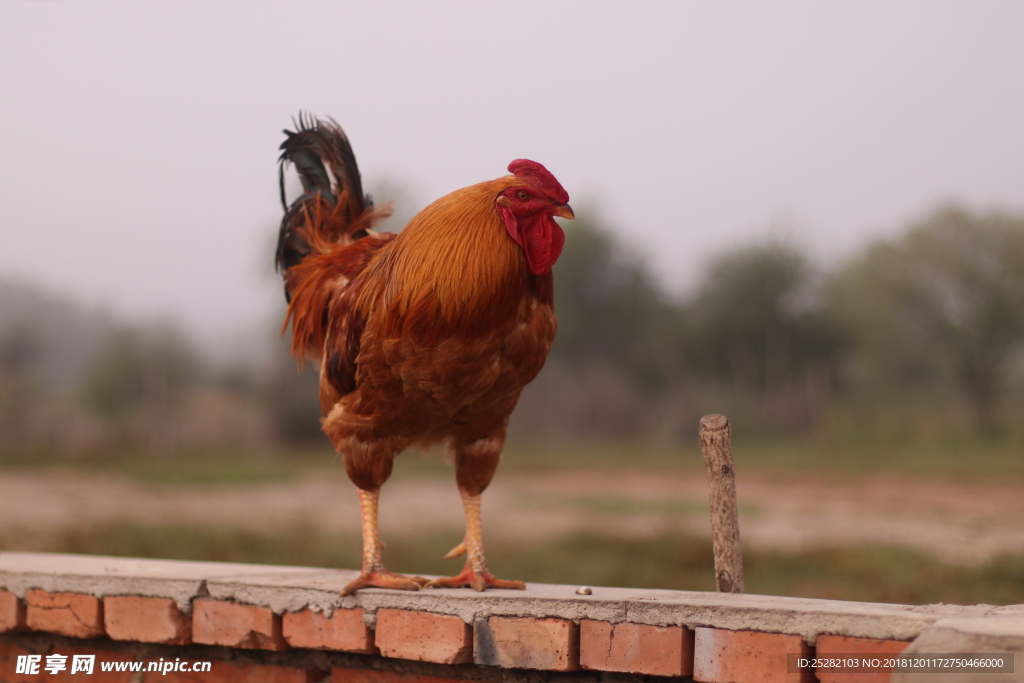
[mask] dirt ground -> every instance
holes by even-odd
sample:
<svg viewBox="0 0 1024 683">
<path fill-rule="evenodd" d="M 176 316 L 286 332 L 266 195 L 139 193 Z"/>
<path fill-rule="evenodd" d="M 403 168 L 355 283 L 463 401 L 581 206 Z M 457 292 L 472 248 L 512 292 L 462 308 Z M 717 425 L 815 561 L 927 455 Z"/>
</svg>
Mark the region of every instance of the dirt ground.
<svg viewBox="0 0 1024 683">
<path fill-rule="evenodd" d="M 813 478 L 777 480 L 749 475 L 737 484 L 741 510 L 741 536 L 745 547 L 792 549 L 875 542 L 912 547 L 959 564 L 982 562 L 1002 553 L 1024 553 L 1024 495 L 1015 487 L 879 476 L 834 483 Z M 44 533 L 77 526 L 116 522 L 194 525 L 277 531 L 300 523 L 329 532 L 359 533 L 356 491 L 340 470 L 336 473 L 319 473 L 288 482 L 223 486 L 173 486 L 148 484 L 118 475 L 16 471 L 0 472 L 0 535 L 10 531 Z M 485 534 L 513 539 L 583 532 L 634 535 L 679 531 L 710 535 L 705 478 L 625 471 L 534 475 L 499 474 L 484 498 Z M 381 530 L 384 537 L 462 528 L 462 513 L 453 479 L 433 476 L 389 482 L 381 492 Z"/>
</svg>

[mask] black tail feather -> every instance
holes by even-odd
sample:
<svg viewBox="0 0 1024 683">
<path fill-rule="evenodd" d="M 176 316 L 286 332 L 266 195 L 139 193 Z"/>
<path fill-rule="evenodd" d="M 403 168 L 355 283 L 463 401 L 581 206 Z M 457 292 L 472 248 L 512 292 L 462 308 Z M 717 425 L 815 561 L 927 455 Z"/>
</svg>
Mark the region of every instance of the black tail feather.
<svg viewBox="0 0 1024 683">
<path fill-rule="evenodd" d="M 277 270 L 284 272 L 301 261 L 312 249 L 297 229 L 306 221 L 307 212 L 303 210 L 307 203 L 321 198 L 334 207 L 341 200 L 347 222 L 352 222 L 365 212 L 374 208 L 370 197 L 363 193 L 360 175 L 355 157 L 348 139 L 341 127 L 332 119 L 322 121 L 306 113 L 301 113 L 294 122 L 296 132 L 285 130 L 286 140 L 280 145 L 279 191 L 285 213 L 281 223 L 276 255 Z M 286 200 L 284 179 L 285 167 L 289 162 L 295 167 L 303 187 L 303 193 L 289 207 Z"/>
</svg>

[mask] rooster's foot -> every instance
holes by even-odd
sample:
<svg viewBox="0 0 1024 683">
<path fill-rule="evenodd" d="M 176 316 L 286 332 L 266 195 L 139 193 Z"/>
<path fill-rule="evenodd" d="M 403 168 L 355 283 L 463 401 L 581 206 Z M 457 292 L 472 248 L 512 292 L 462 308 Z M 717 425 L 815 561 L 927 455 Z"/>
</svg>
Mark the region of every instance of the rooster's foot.
<svg viewBox="0 0 1024 683">
<path fill-rule="evenodd" d="M 350 595 L 357 590 L 362 588 L 373 587 L 415 591 L 420 589 L 428 580 L 422 577 L 414 576 L 407 576 L 395 573 L 381 567 L 371 571 L 364 571 L 355 579 L 345 586 L 341 593 L 342 597 Z"/>
<path fill-rule="evenodd" d="M 482 591 L 486 588 L 524 590 L 526 586 L 525 582 L 516 580 L 507 580 L 497 579 L 485 569 L 480 572 L 474 571 L 468 563 L 458 576 L 434 579 L 426 583 L 425 587 L 436 588 L 447 588 L 470 587 L 477 591 Z"/>
</svg>

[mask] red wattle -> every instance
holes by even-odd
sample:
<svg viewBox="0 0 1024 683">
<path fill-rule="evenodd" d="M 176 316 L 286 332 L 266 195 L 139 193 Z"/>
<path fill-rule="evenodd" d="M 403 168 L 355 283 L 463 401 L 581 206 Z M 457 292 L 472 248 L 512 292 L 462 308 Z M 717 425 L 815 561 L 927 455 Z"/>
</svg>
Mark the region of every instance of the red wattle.
<svg viewBox="0 0 1024 683">
<path fill-rule="evenodd" d="M 535 275 L 546 275 L 559 256 L 564 246 L 564 232 L 551 216 L 541 214 L 529 217 L 528 222 L 521 223 L 510 209 L 498 204 L 497 209 L 510 236 L 523 250 L 530 272 Z"/>
</svg>

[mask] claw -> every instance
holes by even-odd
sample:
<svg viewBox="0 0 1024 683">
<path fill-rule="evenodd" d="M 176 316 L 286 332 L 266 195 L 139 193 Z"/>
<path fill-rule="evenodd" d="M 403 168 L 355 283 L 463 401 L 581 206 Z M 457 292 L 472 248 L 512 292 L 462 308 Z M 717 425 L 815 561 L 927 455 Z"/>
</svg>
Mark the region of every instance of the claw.
<svg viewBox="0 0 1024 683">
<path fill-rule="evenodd" d="M 424 587 L 435 588 L 447 588 L 470 587 L 479 592 L 489 588 L 524 590 L 526 586 L 525 582 L 516 580 L 505 580 L 497 579 L 485 569 L 479 573 L 473 570 L 468 563 L 458 576 L 434 579 L 426 583 Z"/>
<path fill-rule="evenodd" d="M 462 555 L 466 553 L 466 547 L 465 542 L 461 542 L 446 554 L 442 559 L 453 559 Z"/>
<path fill-rule="evenodd" d="M 350 595 L 360 588 L 375 587 L 402 590 L 416 591 L 429 582 L 427 578 L 416 576 L 405 576 L 382 568 L 371 571 L 364 571 L 355 579 L 345 586 L 340 595 L 344 597 Z"/>
</svg>

